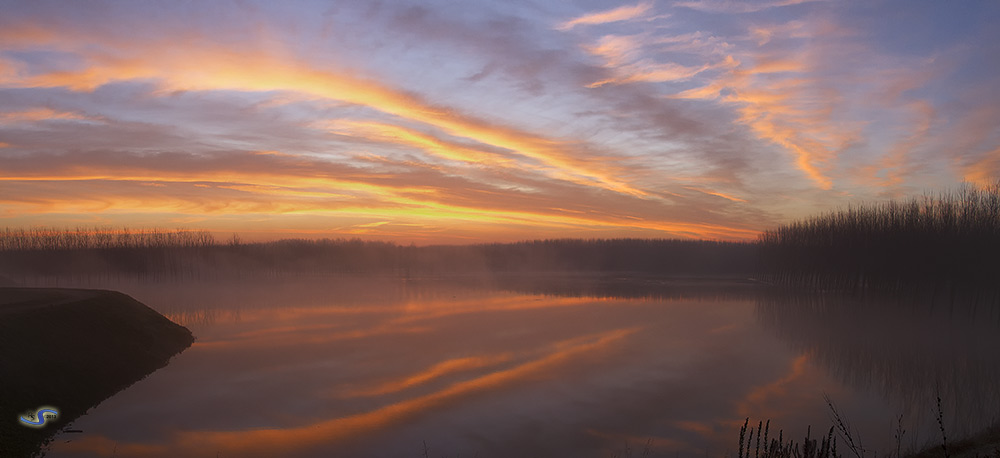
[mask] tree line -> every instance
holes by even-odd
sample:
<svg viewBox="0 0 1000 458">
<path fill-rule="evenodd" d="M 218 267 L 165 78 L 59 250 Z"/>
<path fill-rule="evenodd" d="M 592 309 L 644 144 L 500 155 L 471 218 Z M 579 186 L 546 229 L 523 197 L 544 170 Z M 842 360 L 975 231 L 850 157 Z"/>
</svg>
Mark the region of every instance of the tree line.
<svg viewBox="0 0 1000 458">
<path fill-rule="evenodd" d="M 877 289 L 898 290 L 913 284 L 945 285 L 950 288 L 997 284 L 1000 276 L 1000 183 L 982 187 L 965 186 L 954 192 L 899 201 L 858 205 L 766 230 L 753 243 L 662 239 L 562 239 L 455 246 L 416 246 L 356 239 L 284 240 L 243 244 L 237 237 L 220 242 L 204 231 L 174 231 L 115 229 L 87 229 L 61 230 L 46 228 L 0 230 L 0 274 L 10 277 L 42 275 L 197 276 L 369 273 L 409 276 L 455 274 L 562 272 L 606 272 L 683 275 L 750 275 L 769 283 L 841 290 Z"/>
<path fill-rule="evenodd" d="M 34 228 L 0 230 L 0 274 L 11 277 L 76 275 L 158 277 L 201 277 L 264 274 L 278 275 L 287 274 L 371 273 L 407 276 L 414 275 L 555 272 L 622 272 L 671 274 L 716 275 L 753 272 L 755 259 L 752 243 L 638 239 L 544 240 L 502 244 L 416 246 L 356 239 L 284 240 L 243 244 L 237 237 L 220 242 L 204 231 L 171 231 L 112 229 L 86 229 L 64 230 Z"/>
</svg>

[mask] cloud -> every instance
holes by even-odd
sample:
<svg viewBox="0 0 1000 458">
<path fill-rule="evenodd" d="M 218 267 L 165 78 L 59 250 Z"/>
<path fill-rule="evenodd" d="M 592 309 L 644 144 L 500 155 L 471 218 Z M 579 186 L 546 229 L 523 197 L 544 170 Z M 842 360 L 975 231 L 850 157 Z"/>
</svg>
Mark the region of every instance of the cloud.
<svg viewBox="0 0 1000 458">
<path fill-rule="evenodd" d="M 339 134 L 360 137 L 367 140 L 416 148 L 445 159 L 486 166 L 516 167 L 517 163 L 503 154 L 453 141 L 444 140 L 433 135 L 413 129 L 396 125 L 371 121 L 348 120 L 318 121 L 318 126 Z"/>
<path fill-rule="evenodd" d="M 733 196 L 717 191 L 696 188 L 694 187 L 685 187 L 685 189 L 688 189 L 719 197 L 720 197 L 733 202 L 745 203 L 748 202 L 744 199 Z"/>
<path fill-rule="evenodd" d="M 654 231 L 678 237 L 752 238 L 757 232 L 722 218 L 716 223 L 655 219 L 641 216 L 660 204 L 620 194 L 595 194 L 578 185 L 559 185 L 548 180 L 531 181 L 513 177 L 490 185 L 497 178 L 473 173 L 464 178 L 418 164 L 391 164 L 397 169 L 390 173 L 377 169 L 338 164 L 326 161 L 264 152 L 238 152 L 198 155 L 177 153 L 129 154 L 110 152 L 80 152 L 64 156 L 42 155 L 0 158 L 0 205 L 27 213 L 51 212 L 64 213 L 104 211 L 217 215 L 253 213 L 369 216 L 392 222 L 434 225 L 446 221 L 463 221 L 540 230 L 555 228 L 578 231 L 592 229 Z M 540 191 L 516 191 L 513 186 L 526 186 Z"/>
<path fill-rule="evenodd" d="M 604 66 L 612 70 L 614 76 L 589 84 L 590 88 L 598 87 L 609 84 L 624 84 L 638 82 L 663 82 L 688 80 L 708 68 L 707 64 L 699 67 L 690 67 L 671 62 L 657 62 L 650 59 L 641 57 L 642 37 L 636 36 L 624 36 L 608 35 L 601 38 L 597 45 L 586 48 L 588 52 L 605 60 Z"/>
<path fill-rule="evenodd" d="M 887 150 L 875 164 L 861 168 L 860 174 L 865 178 L 865 184 L 875 184 L 881 187 L 895 187 L 902 184 L 918 170 L 919 164 L 915 157 L 916 153 L 928 147 L 931 140 L 930 136 L 938 115 L 936 111 L 929 102 L 921 100 L 914 100 L 900 107 L 911 114 L 902 119 L 902 125 L 897 127 L 895 132 L 886 132 L 894 137 L 892 144 L 888 145 Z"/>
<path fill-rule="evenodd" d="M 562 23 L 556 26 L 556 30 L 567 31 L 579 25 L 594 25 L 618 22 L 636 19 L 646 14 L 652 7 L 652 3 L 641 3 L 633 6 L 624 6 L 609 10 L 591 13 L 586 14 Z"/>
<path fill-rule="evenodd" d="M 859 103 L 854 92 L 865 85 L 880 85 L 879 81 L 866 80 L 854 70 L 864 67 L 852 46 L 834 46 L 819 38 L 841 33 L 837 27 L 822 22 L 813 28 L 796 21 L 771 27 L 753 26 L 748 40 L 756 41 L 756 46 L 743 46 L 736 55 L 730 55 L 714 68 L 721 70 L 705 84 L 678 92 L 674 97 L 683 99 L 708 100 L 732 107 L 737 115 L 736 122 L 746 126 L 757 139 L 779 146 L 791 156 L 793 165 L 821 190 L 831 190 L 834 185 L 838 162 L 844 153 L 863 139 L 865 121 L 848 119 L 842 115 L 849 104 Z M 803 40 L 803 30 L 813 30 L 813 40 Z"/>
<path fill-rule="evenodd" d="M 674 3 L 674 7 L 682 7 L 705 12 L 716 13 L 736 14 L 745 13 L 754 13 L 774 8 L 816 2 L 826 0 L 779 0 L 775 1 L 771 0 L 763 1 L 735 0 L 698 0 L 694 1 L 686 1 Z"/>
<path fill-rule="evenodd" d="M 749 27 L 750 36 L 755 40 L 757 46 L 763 46 L 769 43 L 771 39 L 776 37 L 784 39 L 791 38 L 807 38 L 810 36 L 809 25 L 804 21 L 798 20 L 794 20 L 781 24 L 768 26 L 760 25 L 753 25 Z"/>
<path fill-rule="evenodd" d="M 972 183 L 983 186 L 992 185 L 996 184 L 1000 177 L 1000 147 L 984 154 L 973 160 L 963 167 L 963 173 L 964 179 Z"/>
<path fill-rule="evenodd" d="M 60 120 L 83 121 L 101 121 L 101 117 L 95 117 L 68 111 L 56 110 L 46 107 L 40 107 L 22 111 L 0 111 L 0 123 L 4 124 L 23 123 L 28 123 L 42 121 Z"/>
<path fill-rule="evenodd" d="M 280 90 L 293 91 L 370 107 L 387 114 L 434 126 L 456 136 L 511 150 L 518 154 L 541 162 L 553 177 L 627 194 L 642 195 L 646 192 L 618 178 L 614 167 L 596 166 L 578 158 L 581 149 L 574 142 L 547 138 L 525 131 L 490 122 L 448 107 L 430 104 L 417 95 L 383 86 L 374 81 L 345 73 L 317 69 L 295 58 L 252 51 L 202 46 L 184 53 L 175 53 L 172 47 L 155 43 L 128 57 L 108 57 L 103 54 L 88 54 L 81 52 L 89 64 L 81 70 L 48 72 L 0 81 L 2 85 L 17 87 L 64 87 L 77 91 L 91 91 L 114 82 L 133 80 L 154 81 L 166 91 L 193 91 L 230 90 L 263 92 Z M 117 44 L 124 51 L 132 51 L 132 44 Z"/>
<path fill-rule="evenodd" d="M 344 4 L 316 16 L 263 4 L 232 11 L 237 21 L 221 21 L 222 12 L 196 5 L 165 4 L 154 9 L 159 20 L 150 24 L 150 6 L 117 5 L 97 13 L 81 6 L 28 3 L 9 10 L 0 23 L 0 169 L 9 171 L 2 214 L 39 222 L 45 209 L 106 208 L 102 217 L 117 218 L 116 209 L 156 222 L 158 208 L 180 218 L 237 218 L 236 210 L 269 211 L 299 224 L 309 214 L 309 232 L 326 227 L 384 236 L 413 227 L 474 239 L 556 233 L 741 238 L 781 220 L 884 191 L 944 185 L 961 176 L 980 180 L 994 169 L 995 116 L 980 111 L 992 102 L 992 76 L 968 77 L 968 68 L 990 52 L 970 43 L 966 64 L 953 53 L 894 55 L 898 46 L 857 20 L 858 5 L 829 2 L 820 8 L 791 8 L 792 1 L 705 1 L 676 2 L 671 21 L 656 21 L 656 3 L 645 2 L 582 14 L 563 5 L 541 10 L 518 4 L 468 4 L 447 8 L 391 2 L 375 6 Z M 31 157 L 55 161 L 46 167 L 25 165 Z M 701 12 L 755 14 L 722 18 Z M 231 207 L 211 203 L 211 199 L 233 199 Z M 336 219 L 348 207 L 354 216 Z"/>
<path fill-rule="evenodd" d="M 633 137 L 645 142 L 644 149 L 657 150 L 663 145 L 684 143 L 685 148 L 673 148 L 669 155 L 658 152 L 651 157 L 635 157 L 636 146 L 607 145 L 598 139 L 586 142 L 599 145 L 599 151 L 622 151 L 632 157 L 622 160 L 612 159 L 611 163 L 629 166 L 619 172 L 622 176 L 637 177 L 666 161 L 686 169 L 684 175 L 703 174 L 734 180 L 740 179 L 754 155 L 747 154 L 746 140 L 718 122 L 713 113 L 704 111 L 705 106 L 695 106 L 662 97 L 659 88 L 646 85 L 612 83 L 647 81 L 673 83 L 684 81 L 680 64 L 649 59 L 640 54 L 629 55 L 637 64 L 618 73 L 611 66 L 591 64 L 589 49 L 600 46 L 600 39 L 591 40 L 584 35 L 572 38 L 584 40 L 574 44 L 589 54 L 581 56 L 573 52 L 554 52 L 543 41 L 533 38 L 544 32 L 533 28 L 529 20 L 509 17 L 480 23 L 450 20 L 442 12 L 419 9 L 419 15 L 407 7 L 404 14 L 392 15 L 388 27 L 398 34 L 393 37 L 405 42 L 430 40 L 463 57 L 485 59 L 484 72 L 500 81 L 512 81 L 525 92 L 514 95 L 518 101 L 551 97 L 554 102 L 532 107 L 543 113 L 555 105 L 584 104 L 583 108 L 573 107 L 574 114 L 553 119 L 559 127 L 576 126 L 571 137 L 591 139 L 598 130 L 613 138 Z M 724 64 L 726 55 L 719 52 L 731 46 L 721 38 L 701 32 L 664 36 L 660 33 L 648 33 L 643 29 L 655 30 L 656 24 L 642 22 L 635 25 L 642 32 L 635 37 L 615 35 L 636 42 L 634 48 L 637 52 L 676 52 L 699 56 L 704 54 L 714 56 L 700 65 L 690 66 L 695 70 L 706 64 L 712 69 Z M 643 188 L 673 186 L 661 177 L 645 181 L 629 180 Z M 682 174 L 677 170 L 666 170 L 666 175 L 675 176 Z M 477 83 L 487 77 L 481 74 L 476 77 Z M 561 94 L 556 98 L 545 94 Z M 594 85 L 603 81 L 609 84 Z"/>
</svg>

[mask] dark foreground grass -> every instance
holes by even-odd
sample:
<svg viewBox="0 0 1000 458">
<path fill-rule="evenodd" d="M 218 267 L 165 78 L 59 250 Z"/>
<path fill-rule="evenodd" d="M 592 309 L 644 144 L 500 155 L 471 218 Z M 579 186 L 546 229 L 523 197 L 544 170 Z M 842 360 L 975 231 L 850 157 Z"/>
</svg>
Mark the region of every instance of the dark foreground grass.
<svg viewBox="0 0 1000 458">
<path fill-rule="evenodd" d="M 738 458 L 839 458 L 840 456 L 837 451 L 837 437 L 833 435 L 834 427 L 830 428 L 826 436 L 811 438 L 811 426 L 807 428 L 807 434 L 801 443 L 791 439 L 785 440 L 783 430 L 779 430 L 778 437 L 769 437 L 770 421 L 765 422 L 759 422 L 755 431 L 748 418 L 740 429 Z"/>
<path fill-rule="evenodd" d="M 741 429 L 739 440 L 739 458 L 841 458 L 845 456 L 857 458 L 879 458 L 880 452 L 865 447 L 846 417 L 840 412 L 830 398 L 824 395 L 833 423 L 826 436 L 816 439 L 811 439 L 808 432 L 803 442 L 782 441 L 780 430 L 778 439 L 772 438 L 768 441 L 768 432 L 770 421 L 763 423 L 763 447 L 761 447 L 761 422 L 757 425 L 756 438 L 748 417 Z M 893 434 L 894 449 L 880 453 L 882 457 L 893 458 L 1000 458 L 1000 423 L 967 438 L 957 441 L 949 441 L 940 397 L 937 397 L 935 408 L 936 419 L 940 434 L 933 444 L 922 450 L 905 454 L 901 447 L 906 431 L 903 426 L 903 415 L 897 416 L 895 430 Z M 842 454 L 837 451 L 838 440 L 847 451 Z M 749 438 L 747 435 L 749 425 Z"/>
</svg>

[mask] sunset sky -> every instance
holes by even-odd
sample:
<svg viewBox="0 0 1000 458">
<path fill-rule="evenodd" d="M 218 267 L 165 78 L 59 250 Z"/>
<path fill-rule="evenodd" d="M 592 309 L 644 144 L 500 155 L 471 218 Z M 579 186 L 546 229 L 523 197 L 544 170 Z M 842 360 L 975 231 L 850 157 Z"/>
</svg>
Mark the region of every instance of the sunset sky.
<svg viewBox="0 0 1000 458">
<path fill-rule="evenodd" d="M 776 224 L 855 203 L 952 189 L 963 182 L 986 183 L 1000 172 L 1000 1 L 694 0 L 627 2 L 513 0 L 451 1 L 117 1 L 0 1 L 0 227 L 121 227 L 207 230 L 257 240 L 291 237 L 355 237 L 411 243 L 464 243 L 571 237 L 639 237 L 747 239 Z"/>
</svg>

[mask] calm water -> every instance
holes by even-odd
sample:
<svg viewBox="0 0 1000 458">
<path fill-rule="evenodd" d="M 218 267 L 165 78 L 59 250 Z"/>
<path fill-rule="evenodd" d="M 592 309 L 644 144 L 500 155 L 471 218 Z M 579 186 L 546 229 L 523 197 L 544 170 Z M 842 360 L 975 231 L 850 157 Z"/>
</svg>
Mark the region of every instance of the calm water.
<svg viewBox="0 0 1000 458">
<path fill-rule="evenodd" d="M 562 283 L 556 295 L 423 279 L 319 278 L 275 281 L 89 284 L 124 291 L 192 330 L 198 341 L 164 368 L 102 403 L 72 425 L 83 432 L 57 436 L 48 457 L 133 456 L 274 456 L 419 457 L 425 452 L 434 457 L 606 457 L 629 452 L 639 457 L 648 443 L 652 456 L 735 456 L 739 428 L 745 418 L 770 420 L 773 430 L 784 428 L 785 436 L 804 437 L 807 425 L 824 434 L 831 424 L 822 394 L 827 394 L 872 450 L 892 451 L 896 417 L 903 413 L 904 449 L 935 440 L 935 395 L 940 392 L 948 427 L 957 434 L 986 426 L 1000 410 L 1000 328 L 994 315 L 915 301 L 847 300 L 819 295 L 794 295 L 705 287 L 648 291 L 618 286 L 614 295 L 595 293 L 586 281 Z"/>
</svg>

